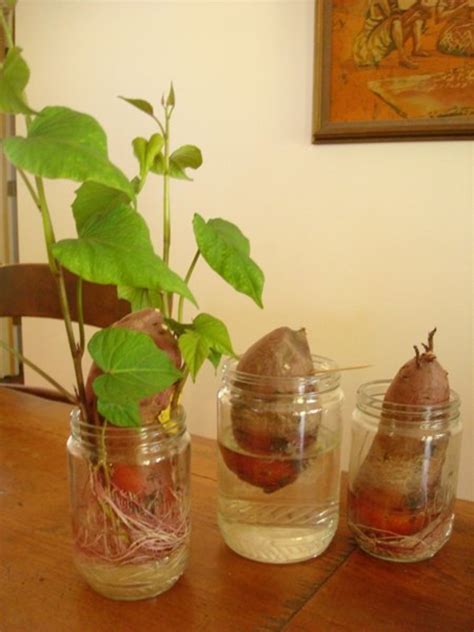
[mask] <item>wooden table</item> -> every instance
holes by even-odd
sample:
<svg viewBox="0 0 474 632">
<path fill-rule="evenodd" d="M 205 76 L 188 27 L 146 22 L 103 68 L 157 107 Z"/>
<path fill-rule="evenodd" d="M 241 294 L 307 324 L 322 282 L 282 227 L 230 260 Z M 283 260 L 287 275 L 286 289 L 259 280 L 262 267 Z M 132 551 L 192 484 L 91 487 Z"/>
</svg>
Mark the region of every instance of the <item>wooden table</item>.
<svg viewBox="0 0 474 632">
<path fill-rule="evenodd" d="M 396 564 L 373 559 L 357 549 L 346 527 L 343 504 L 340 526 L 327 552 L 315 560 L 286 566 L 265 565 L 241 558 L 226 547 L 217 529 L 215 516 L 216 494 L 215 441 L 196 437 L 193 443 L 192 483 L 193 487 L 193 526 L 191 560 L 186 573 L 171 590 L 155 599 L 132 603 L 110 601 L 94 593 L 77 574 L 72 564 L 66 476 L 65 440 L 68 433 L 68 406 L 1 388 L 0 406 L 0 632 L 130 632 L 150 630 L 177 632 L 317 631 L 336 630 L 380 632 L 387 630 L 407 632 L 413 631 L 472 632 L 474 628 L 474 503 L 459 501 L 454 533 L 451 540 L 434 559 L 416 564 Z"/>
</svg>

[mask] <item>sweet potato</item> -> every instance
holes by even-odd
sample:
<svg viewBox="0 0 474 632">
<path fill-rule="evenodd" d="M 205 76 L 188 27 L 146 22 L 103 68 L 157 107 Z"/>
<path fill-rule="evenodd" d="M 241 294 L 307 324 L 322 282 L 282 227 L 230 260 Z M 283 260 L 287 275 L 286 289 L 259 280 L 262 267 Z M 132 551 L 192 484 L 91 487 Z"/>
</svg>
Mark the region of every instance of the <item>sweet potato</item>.
<svg viewBox="0 0 474 632">
<path fill-rule="evenodd" d="M 231 410 L 232 432 L 236 443 L 245 453 L 232 451 L 225 446 L 219 445 L 225 463 L 240 479 L 270 494 L 295 481 L 304 466 L 301 461 L 301 450 L 316 440 L 320 413 L 308 414 L 306 409 L 300 413 L 295 405 L 298 392 L 289 378 L 303 378 L 313 374 L 313 363 L 304 329 L 295 332 L 287 327 L 281 327 L 266 335 L 251 346 L 238 362 L 234 384 Z"/>
<path fill-rule="evenodd" d="M 159 348 L 166 352 L 177 369 L 181 364 L 181 356 L 178 346 L 174 337 L 164 326 L 163 318 L 160 312 L 150 307 L 142 310 L 128 314 L 111 326 L 135 330 L 149 335 Z M 143 425 L 150 425 L 156 422 L 158 416 L 169 404 L 174 392 L 174 384 L 164 391 L 143 399 L 140 403 L 140 411 Z M 96 414 L 96 397 L 92 386 L 93 382 L 102 372 L 94 362 L 89 372 L 86 384 L 86 397 L 89 410 Z"/>
<path fill-rule="evenodd" d="M 434 518 L 436 513 L 435 504 L 447 447 L 446 435 L 427 438 L 413 432 L 424 418 L 409 406 L 435 406 L 449 402 L 450 392 L 447 373 L 439 363 L 433 351 L 433 339 L 436 329 L 429 333 L 422 355 L 415 346 L 415 357 L 402 366 L 386 391 L 382 408 L 382 415 L 378 430 L 370 449 L 357 474 L 349 494 L 349 518 L 352 523 L 376 534 L 388 532 L 402 536 L 415 534 L 425 528 Z M 398 431 L 394 433 L 394 424 L 398 424 Z"/>
<path fill-rule="evenodd" d="M 274 378 L 242 384 L 242 395 L 235 399 L 232 406 L 232 424 L 234 437 L 241 447 L 252 452 L 267 454 L 275 452 L 288 452 L 289 449 L 309 444 L 316 439 L 318 419 L 310 416 L 301 436 L 300 417 L 294 412 L 292 403 L 271 406 L 268 402 L 277 401 L 280 395 L 291 395 L 294 389 L 284 378 L 306 377 L 313 374 L 313 361 L 304 329 L 294 331 L 287 327 L 281 327 L 266 335 L 251 346 L 239 360 L 237 371 L 252 376 L 268 378 Z M 263 395 L 264 400 L 261 404 L 259 400 Z M 238 376 L 235 385 L 239 387 Z"/>
</svg>

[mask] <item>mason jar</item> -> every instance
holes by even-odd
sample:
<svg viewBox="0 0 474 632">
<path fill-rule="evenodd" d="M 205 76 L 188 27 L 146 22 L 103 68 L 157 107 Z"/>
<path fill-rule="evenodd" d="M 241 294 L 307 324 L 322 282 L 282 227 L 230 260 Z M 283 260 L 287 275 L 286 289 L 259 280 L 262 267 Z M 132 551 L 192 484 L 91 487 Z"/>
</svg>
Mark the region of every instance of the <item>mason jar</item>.
<svg viewBox="0 0 474 632">
<path fill-rule="evenodd" d="M 94 590 L 107 597 L 120 600 L 133 600 L 153 597 L 170 588 L 184 572 L 188 556 L 190 535 L 190 438 L 185 426 L 185 413 L 180 408 L 169 421 L 136 428 L 121 428 L 105 424 L 99 427 L 84 423 L 78 410 L 71 413 L 71 433 L 67 444 L 74 552 L 74 562 L 80 573 Z"/>
<path fill-rule="evenodd" d="M 353 415 L 348 498 L 348 522 L 358 544 L 367 553 L 380 558 L 402 562 L 412 562 L 432 557 L 448 540 L 452 530 L 460 453 L 462 427 L 460 415 L 460 401 L 458 395 L 451 390 L 449 402 L 437 405 L 403 405 L 383 402 L 390 381 L 375 381 L 361 386 L 358 391 L 356 408 Z"/>
<path fill-rule="evenodd" d="M 331 359 L 313 356 L 314 374 L 305 378 L 260 376 L 237 371 L 237 360 L 230 360 L 223 367 L 222 384 L 218 393 L 218 523 L 222 536 L 229 547 L 246 558 L 269 563 L 288 563 L 301 561 L 320 555 L 327 547 L 335 534 L 339 513 L 339 477 L 342 391 L 336 365 Z"/>
</svg>

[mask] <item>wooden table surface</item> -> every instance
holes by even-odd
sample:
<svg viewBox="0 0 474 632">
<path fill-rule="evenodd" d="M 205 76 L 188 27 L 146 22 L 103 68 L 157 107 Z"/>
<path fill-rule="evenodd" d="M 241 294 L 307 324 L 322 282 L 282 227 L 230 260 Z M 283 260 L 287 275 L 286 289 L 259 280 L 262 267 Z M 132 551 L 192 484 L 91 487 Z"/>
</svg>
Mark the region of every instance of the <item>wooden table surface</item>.
<svg viewBox="0 0 474 632">
<path fill-rule="evenodd" d="M 72 561 L 67 489 L 65 443 L 68 432 L 68 406 L 1 388 L 0 393 L 0 632 L 134 632 L 140 630 L 158 630 L 162 632 L 327 631 L 411 631 L 474 632 L 474 503 L 458 501 L 454 533 L 449 543 L 431 560 L 414 564 L 396 564 L 371 558 L 357 549 L 346 527 L 344 503 L 338 532 L 328 550 L 320 557 L 307 562 L 283 566 L 266 565 L 241 558 L 225 546 L 216 525 L 216 472 L 215 441 L 197 437 L 193 439 L 192 481 L 193 505 L 193 527 L 190 565 L 184 575 L 171 590 L 154 599 L 136 602 L 113 602 L 95 594 L 75 571 Z"/>
</svg>

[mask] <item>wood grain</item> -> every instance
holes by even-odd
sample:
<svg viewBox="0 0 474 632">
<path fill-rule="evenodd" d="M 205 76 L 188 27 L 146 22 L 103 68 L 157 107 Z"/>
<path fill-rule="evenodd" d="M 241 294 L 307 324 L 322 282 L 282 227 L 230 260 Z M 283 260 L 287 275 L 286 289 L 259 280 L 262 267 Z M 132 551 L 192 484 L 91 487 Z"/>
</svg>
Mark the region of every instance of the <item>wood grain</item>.
<svg viewBox="0 0 474 632">
<path fill-rule="evenodd" d="M 47 264 L 40 264 L 22 264 L 0 265 L 0 316 L 19 317 L 23 316 L 62 319 L 62 315 L 56 282 Z M 100 285 L 83 281 L 83 295 L 84 323 L 99 327 L 105 327 L 120 319 L 130 311 L 130 306 L 128 302 L 117 298 L 116 287 L 108 285 Z M 73 320 L 77 320 L 77 297 L 76 286 L 78 277 L 68 271 L 64 271 L 66 286 L 66 290 Z"/>
<path fill-rule="evenodd" d="M 451 540 L 432 560 L 414 564 L 395 564 L 374 559 L 357 550 L 346 526 L 344 501 L 340 524 L 334 540 L 325 554 L 314 560 L 298 564 L 275 566 L 252 562 L 236 555 L 224 544 L 216 525 L 216 448 L 213 440 L 194 437 L 192 467 L 193 527 L 190 562 L 186 573 L 171 590 L 155 599 L 130 603 L 110 601 L 94 593 L 76 572 L 72 562 L 67 489 L 65 444 L 68 433 L 69 406 L 2 388 L 0 392 L 0 632 L 128 632 L 143 629 L 158 629 L 162 632 L 273 632 L 332 631 L 471 632 L 474 628 L 474 503 L 458 501 L 455 529 Z"/>
<path fill-rule="evenodd" d="M 69 406 L 4 389 L 0 393 L 0 632 L 39 632 L 128 631 L 149 628 L 152 621 L 162 631 L 279 631 L 342 563 L 354 549 L 343 520 L 334 541 L 326 553 L 315 561 L 279 567 L 252 562 L 236 555 L 224 545 L 216 523 L 215 441 L 194 437 L 192 467 L 193 529 L 190 564 L 185 574 L 174 588 L 155 599 L 132 603 L 112 602 L 94 593 L 75 571 L 72 561 L 69 525 L 65 446 L 68 429 Z"/>
</svg>

